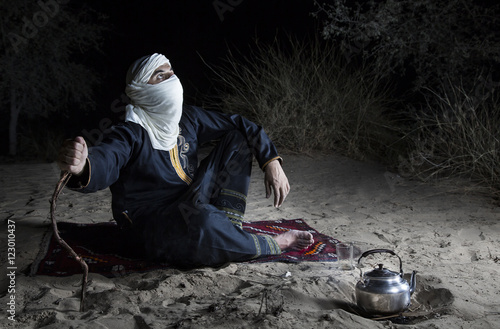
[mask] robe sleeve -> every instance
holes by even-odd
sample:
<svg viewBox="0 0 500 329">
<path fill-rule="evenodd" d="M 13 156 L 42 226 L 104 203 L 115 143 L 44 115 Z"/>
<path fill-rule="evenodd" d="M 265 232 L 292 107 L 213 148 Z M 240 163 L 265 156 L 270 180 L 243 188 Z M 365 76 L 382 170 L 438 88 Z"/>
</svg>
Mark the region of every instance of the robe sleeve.
<svg viewBox="0 0 500 329">
<path fill-rule="evenodd" d="M 129 126 L 125 125 L 113 126 L 111 132 L 96 146 L 89 148 L 89 154 L 86 169 L 81 176 L 72 176 L 67 186 L 72 189 L 87 193 L 93 192 L 104 189 L 108 187 L 118 180 L 120 174 L 120 170 L 127 164 L 133 152 L 133 148 L 137 146 L 138 134 L 141 131 L 135 131 Z"/>
<path fill-rule="evenodd" d="M 192 112 L 192 118 L 196 121 L 197 133 L 200 143 L 207 142 L 221 137 L 229 131 L 234 130 L 238 130 L 246 137 L 248 144 L 252 149 L 261 169 L 264 170 L 267 164 L 274 160 L 283 161 L 279 155 L 276 148 L 262 127 L 256 124 L 242 116 L 237 114 L 227 114 L 213 111 L 209 111 L 196 107 L 189 107 Z"/>
</svg>

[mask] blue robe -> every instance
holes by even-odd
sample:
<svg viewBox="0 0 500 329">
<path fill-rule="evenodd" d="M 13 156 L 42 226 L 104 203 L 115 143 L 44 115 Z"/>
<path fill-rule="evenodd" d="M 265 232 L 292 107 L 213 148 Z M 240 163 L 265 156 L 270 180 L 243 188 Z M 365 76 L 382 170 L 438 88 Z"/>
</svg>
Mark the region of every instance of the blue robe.
<svg viewBox="0 0 500 329">
<path fill-rule="evenodd" d="M 275 240 L 268 236 L 254 235 L 243 230 L 241 224 L 245 209 L 253 156 L 263 170 L 269 162 L 280 158 L 275 147 L 261 127 L 239 115 L 231 115 L 205 110 L 192 106 L 184 106 L 177 146 L 169 151 L 164 151 L 153 149 L 147 132 L 139 124 L 127 122 L 114 126 L 101 143 L 89 149 L 88 172 L 79 177 L 73 177 L 68 186 L 81 192 L 88 193 L 109 187 L 112 194 L 112 210 L 114 218 L 127 234 L 125 239 L 154 259 L 189 267 L 205 265 L 216 266 L 232 261 L 241 261 L 265 255 L 277 254 L 281 251 Z M 200 146 L 215 141 L 215 146 L 208 156 L 200 161 L 198 154 Z"/>
</svg>

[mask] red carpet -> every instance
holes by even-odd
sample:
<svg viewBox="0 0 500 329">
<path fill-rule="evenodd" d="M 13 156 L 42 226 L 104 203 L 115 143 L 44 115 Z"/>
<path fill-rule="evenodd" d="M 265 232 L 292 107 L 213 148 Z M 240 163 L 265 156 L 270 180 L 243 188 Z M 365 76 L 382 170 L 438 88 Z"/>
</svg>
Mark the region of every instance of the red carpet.
<svg viewBox="0 0 500 329">
<path fill-rule="evenodd" d="M 116 277 L 136 272 L 145 272 L 150 270 L 172 268 L 168 264 L 154 262 L 142 259 L 131 250 L 127 250 L 119 240 L 119 229 L 115 223 L 81 224 L 62 222 L 57 224 L 61 236 L 74 250 L 77 254 L 83 257 L 89 267 L 89 272 L 96 273 L 109 277 Z M 287 250 L 280 255 L 263 257 L 250 261 L 251 263 L 268 262 L 290 262 L 295 263 L 304 261 L 323 262 L 336 261 L 335 243 L 339 241 L 318 232 L 305 223 L 302 219 L 288 220 L 245 222 L 243 225 L 244 229 L 252 233 L 260 233 L 275 235 L 288 230 L 306 230 L 313 234 L 315 243 L 306 250 Z M 54 239 L 51 230 L 44 240 L 39 256 L 32 266 L 31 273 L 35 275 L 66 276 L 83 273 L 81 267 Z"/>
</svg>

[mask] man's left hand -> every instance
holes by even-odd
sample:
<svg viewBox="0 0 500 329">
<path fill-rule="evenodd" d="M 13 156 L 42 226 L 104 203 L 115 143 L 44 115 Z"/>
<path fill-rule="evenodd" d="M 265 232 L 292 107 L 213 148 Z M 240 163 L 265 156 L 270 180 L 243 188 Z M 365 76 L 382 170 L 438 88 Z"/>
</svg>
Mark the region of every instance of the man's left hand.
<svg viewBox="0 0 500 329">
<path fill-rule="evenodd" d="M 265 176 L 266 198 L 269 198 L 274 191 L 274 207 L 280 207 L 284 201 L 290 190 L 290 186 L 287 178 L 285 174 L 279 161 L 275 160 L 268 164 L 265 168 Z"/>
</svg>

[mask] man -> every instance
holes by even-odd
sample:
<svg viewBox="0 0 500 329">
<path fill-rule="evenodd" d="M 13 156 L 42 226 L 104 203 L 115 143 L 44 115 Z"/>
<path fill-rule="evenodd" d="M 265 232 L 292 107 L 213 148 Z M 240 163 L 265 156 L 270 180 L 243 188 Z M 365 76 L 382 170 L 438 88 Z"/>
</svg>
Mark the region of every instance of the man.
<svg viewBox="0 0 500 329">
<path fill-rule="evenodd" d="M 232 261 L 242 261 L 265 255 L 279 254 L 285 248 L 306 248 L 313 243 L 312 234 L 304 231 L 290 231 L 273 237 L 248 233 L 241 228 L 245 208 L 253 156 L 254 154 L 265 175 L 266 198 L 274 191 L 274 207 L 282 206 L 290 188 L 275 147 L 262 128 L 240 116 L 208 111 L 192 106 L 183 106 L 183 89 L 167 58 L 159 53 L 141 58 L 133 63 L 127 74 L 126 93 L 132 103 L 127 106 L 125 122 L 115 126 L 100 144 L 88 149 L 82 136 L 65 142 L 59 152 L 58 163 L 60 169 L 74 174 L 67 186 L 86 193 L 110 187 L 112 194 L 112 208 L 114 219 L 130 235 L 126 240 L 140 246 L 149 257 L 183 266 L 216 266 Z M 211 153 L 198 164 L 198 151 L 201 144 L 218 141 Z"/>
</svg>

